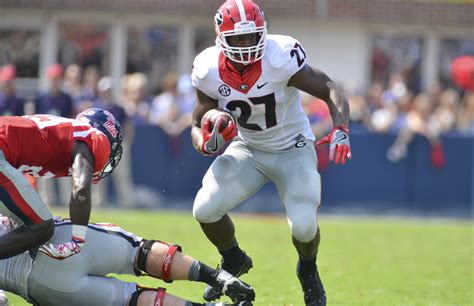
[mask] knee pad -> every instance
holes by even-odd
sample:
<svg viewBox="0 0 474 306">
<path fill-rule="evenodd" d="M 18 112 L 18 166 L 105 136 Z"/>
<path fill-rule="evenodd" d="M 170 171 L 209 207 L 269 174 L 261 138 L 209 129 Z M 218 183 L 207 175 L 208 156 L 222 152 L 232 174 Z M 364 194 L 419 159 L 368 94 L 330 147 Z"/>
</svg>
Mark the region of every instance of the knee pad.
<svg viewBox="0 0 474 306">
<path fill-rule="evenodd" d="M 215 222 L 219 220 L 224 216 L 226 212 L 221 209 L 221 203 L 224 203 L 224 200 L 221 196 L 217 195 L 210 196 L 208 191 L 201 189 L 198 193 L 194 202 L 193 209 L 193 216 L 195 220 L 201 223 L 211 223 Z"/>
<path fill-rule="evenodd" d="M 310 241 L 314 239 L 316 235 L 318 226 L 315 218 L 302 217 L 292 221 L 291 228 L 292 236 L 299 241 L 304 243 Z"/>
<path fill-rule="evenodd" d="M 131 297 L 128 303 L 128 306 L 137 306 L 138 304 L 138 299 L 141 293 L 145 291 L 157 291 L 157 295 L 155 297 L 154 304 L 152 305 L 158 306 L 162 306 L 164 301 L 164 297 L 166 294 L 166 288 L 159 287 L 156 289 L 152 288 L 142 287 L 137 285 L 137 291 L 134 292 Z"/>
<path fill-rule="evenodd" d="M 176 251 L 182 252 L 181 246 L 176 244 L 171 244 L 157 240 L 144 240 L 140 245 L 138 253 L 137 263 L 138 269 L 149 275 L 146 270 L 147 256 L 154 243 L 156 242 L 164 244 L 168 246 L 168 250 L 165 255 L 163 261 L 161 269 L 161 279 L 167 283 L 171 283 L 170 275 L 171 271 L 172 261 Z"/>
</svg>

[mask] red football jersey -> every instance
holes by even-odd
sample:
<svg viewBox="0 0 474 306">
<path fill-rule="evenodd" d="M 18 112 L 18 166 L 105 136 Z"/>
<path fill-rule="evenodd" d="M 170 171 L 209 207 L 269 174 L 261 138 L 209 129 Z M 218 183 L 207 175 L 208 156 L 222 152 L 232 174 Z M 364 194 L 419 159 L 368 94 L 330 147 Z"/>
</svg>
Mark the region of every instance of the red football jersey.
<svg viewBox="0 0 474 306">
<path fill-rule="evenodd" d="M 19 117 L 0 117 L 0 147 L 9 163 L 14 167 L 25 173 L 38 177 L 62 177 L 71 175 L 72 157 L 72 149 L 74 141 L 83 141 L 91 151 L 94 161 L 94 174 L 100 172 L 108 162 L 110 154 L 110 143 L 104 134 L 87 123 L 72 119 L 49 115 L 34 115 Z"/>
</svg>

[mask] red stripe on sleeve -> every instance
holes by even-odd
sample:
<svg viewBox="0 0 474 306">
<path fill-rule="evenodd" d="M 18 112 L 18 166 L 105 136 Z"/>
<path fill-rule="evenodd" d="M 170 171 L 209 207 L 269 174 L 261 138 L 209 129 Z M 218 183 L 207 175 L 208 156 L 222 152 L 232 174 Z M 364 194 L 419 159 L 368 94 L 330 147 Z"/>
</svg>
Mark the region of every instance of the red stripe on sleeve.
<svg viewBox="0 0 474 306">
<path fill-rule="evenodd" d="M 2 173 L 0 171 L 0 183 L 5 189 L 8 193 L 13 201 L 17 206 L 34 224 L 38 224 L 43 222 L 44 220 L 38 216 L 28 203 L 23 198 L 12 181 Z"/>
</svg>

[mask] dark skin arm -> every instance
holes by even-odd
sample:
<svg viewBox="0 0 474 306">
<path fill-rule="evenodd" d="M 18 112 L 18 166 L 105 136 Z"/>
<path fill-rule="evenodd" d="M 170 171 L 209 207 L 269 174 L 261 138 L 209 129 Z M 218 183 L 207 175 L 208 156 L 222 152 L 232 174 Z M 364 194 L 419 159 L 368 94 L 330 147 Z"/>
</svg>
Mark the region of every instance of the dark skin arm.
<svg viewBox="0 0 474 306">
<path fill-rule="evenodd" d="M 201 120 L 204 114 L 211 109 L 215 109 L 218 105 L 218 101 L 211 98 L 206 95 L 200 90 L 196 90 L 197 94 L 197 102 L 193 110 L 192 117 L 192 125 L 191 136 L 194 148 L 199 152 L 201 152 L 202 135 L 201 132 Z"/>
<path fill-rule="evenodd" d="M 72 169 L 72 192 L 69 205 L 70 217 L 73 224 L 83 225 L 87 226 L 90 217 L 91 207 L 91 187 L 93 175 L 94 160 L 91 152 L 85 143 L 76 140 L 73 145 L 73 152 L 72 156 L 73 160 Z"/>
<path fill-rule="evenodd" d="M 329 109 L 334 126 L 338 126 L 343 125 L 348 127 L 349 119 L 349 106 L 348 101 L 343 92 L 326 74 L 319 70 L 312 68 L 308 65 L 305 66 L 289 79 L 288 86 L 293 86 L 326 102 Z"/>
</svg>

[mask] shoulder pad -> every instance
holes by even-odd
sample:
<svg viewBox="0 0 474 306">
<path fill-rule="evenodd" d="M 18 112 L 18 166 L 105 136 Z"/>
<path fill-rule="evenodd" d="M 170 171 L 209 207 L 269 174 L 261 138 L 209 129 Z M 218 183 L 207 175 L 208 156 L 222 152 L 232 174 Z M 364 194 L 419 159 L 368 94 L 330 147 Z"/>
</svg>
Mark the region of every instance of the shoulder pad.
<svg viewBox="0 0 474 306">
<path fill-rule="evenodd" d="M 217 47 L 213 46 L 208 48 L 204 50 L 199 54 L 196 57 L 193 64 L 192 74 L 193 78 L 202 79 L 206 77 L 209 71 L 218 57 L 218 52 L 215 51 L 219 51 Z"/>
<path fill-rule="evenodd" d="M 268 56 L 270 66 L 274 68 L 280 68 L 286 65 L 292 58 L 290 52 L 295 46 L 298 42 L 297 40 L 289 36 L 279 35 L 268 35 L 267 42 L 267 47 L 266 51 Z"/>
<path fill-rule="evenodd" d="M 269 35 L 267 39 L 267 44 L 265 52 L 267 76 L 271 79 L 277 81 L 285 80 L 290 78 L 304 66 L 306 62 L 306 54 L 300 43 L 295 39 L 289 36 L 277 35 Z"/>
</svg>

